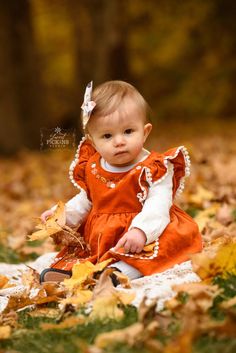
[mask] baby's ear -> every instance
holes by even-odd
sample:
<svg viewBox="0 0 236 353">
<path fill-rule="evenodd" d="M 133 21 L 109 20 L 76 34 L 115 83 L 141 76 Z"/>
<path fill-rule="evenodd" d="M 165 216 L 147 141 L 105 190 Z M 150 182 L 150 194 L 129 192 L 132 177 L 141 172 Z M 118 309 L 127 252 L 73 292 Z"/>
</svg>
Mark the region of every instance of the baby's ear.
<svg viewBox="0 0 236 353">
<path fill-rule="evenodd" d="M 88 139 L 91 143 L 94 148 L 95 148 L 95 146 L 92 138 L 90 134 L 88 132 L 86 135 L 86 139 Z"/>
<path fill-rule="evenodd" d="M 148 123 L 144 125 L 144 140 L 145 142 L 152 129 L 152 124 L 150 123 Z"/>
</svg>

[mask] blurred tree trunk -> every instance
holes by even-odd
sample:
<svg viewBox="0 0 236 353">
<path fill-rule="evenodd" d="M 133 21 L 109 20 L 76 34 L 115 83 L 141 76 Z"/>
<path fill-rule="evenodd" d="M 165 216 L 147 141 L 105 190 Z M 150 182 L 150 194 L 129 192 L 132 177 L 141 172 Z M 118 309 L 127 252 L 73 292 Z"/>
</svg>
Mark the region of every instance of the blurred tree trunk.
<svg viewBox="0 0 236 353">
<path fill-rule="evenodd" d="M 120 79 L 129 80 L 130 76 L 128 64 L 127 37 L 127 17 L 125 14 L 127 5 L 125 0 L 114 0 L 110 1 L 104 0 L 71 0 L 68 4 L 70 8 L 71 15 L 75 28 L 75 34 L 77 46 L 76 50 L 77 62 L 77 79 L 78 85 L 77 90 L 78 94 L 77 98 L 82 102 L 85 85 L 92 79 L 95 85 L 99 84 L 107 80 Z"/>
<path fill-rule="evenodd" d="M 39 148 L 40 144 L 40 129 L 43 125 L 45 118 L 42 101 L 42 88 L 40 83 L 37 59 L 34 46 L 33 33 L 31 22 L 30 0 L 11 0 L 1 2 L 0 21 L 1 25 L 0 32 L 1 51 L 0 56 L 0 73 L 1 77 L 0 92 L 1 97 L 0 112 L 5 124 L 0 128 L 0 152 L 6 153 L 15 151 L 22 145 L 29 147 Z"/>
</svg>

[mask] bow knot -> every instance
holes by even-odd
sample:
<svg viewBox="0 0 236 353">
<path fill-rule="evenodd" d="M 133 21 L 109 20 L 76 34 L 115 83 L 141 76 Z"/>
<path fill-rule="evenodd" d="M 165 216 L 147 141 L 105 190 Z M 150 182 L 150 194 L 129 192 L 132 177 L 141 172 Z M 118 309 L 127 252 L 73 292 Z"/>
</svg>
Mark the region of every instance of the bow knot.
<svg viewBox="0 0 236 353">
<path fill-rule="evenodd" d="M 93 83 L 92 81 L 88 83 L 88 84 L 85 91 L 83 105 L 82 103 L 81 109 L 83 110 L 82 117 L 83 128 L 85 129 L 91 115 L 92 111 L 96 105 L 96 103 L 95 102 L 91 100 Z"/>
</svg>

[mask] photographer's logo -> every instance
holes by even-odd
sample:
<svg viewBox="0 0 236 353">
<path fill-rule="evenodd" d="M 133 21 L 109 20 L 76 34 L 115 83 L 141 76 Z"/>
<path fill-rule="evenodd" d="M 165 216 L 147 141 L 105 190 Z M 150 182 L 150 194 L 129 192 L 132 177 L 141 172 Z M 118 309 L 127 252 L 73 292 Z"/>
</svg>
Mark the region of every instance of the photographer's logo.
<svg viewBox="0 0 236 353">
<path fill-rule="evenodd" d="M 57 128 L 51 129 L 41 128 L 40 131 L 41 141 L 40 145 L 40 149 L 63 149 L 74 148 L 76 145 L 75 140 L 76 142 L 76 137 L 75 130 L 73 129 L 62 129 L 59 127 L 55 127 Z"/>
</svg>

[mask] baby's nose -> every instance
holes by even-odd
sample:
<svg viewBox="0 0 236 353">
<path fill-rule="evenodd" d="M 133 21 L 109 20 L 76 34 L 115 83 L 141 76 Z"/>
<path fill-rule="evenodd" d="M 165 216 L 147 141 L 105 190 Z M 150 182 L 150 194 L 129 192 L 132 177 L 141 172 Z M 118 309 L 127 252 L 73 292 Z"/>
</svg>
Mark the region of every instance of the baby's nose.
<svg viewBox="0 0 236 353">
<path fill-rule="evenodd" d="M 114 146 L 120 146 L 125 144 L 125 141 L 124 136 L 120 135 L 118 135 L 114 137 Z"/>
</svg>

